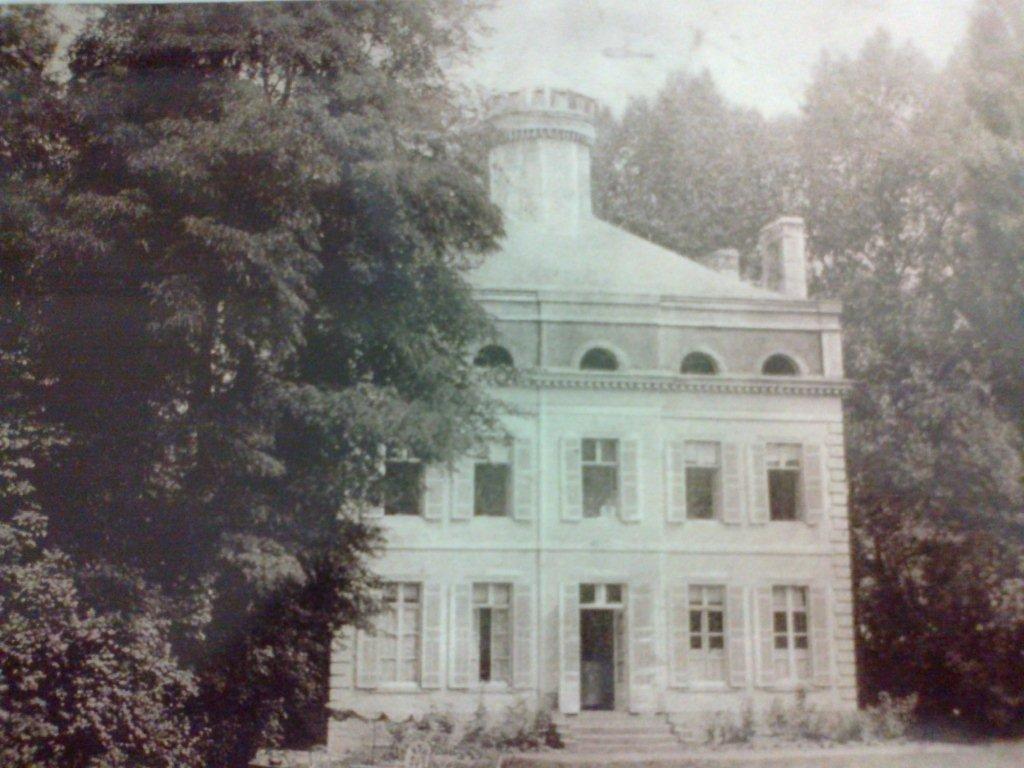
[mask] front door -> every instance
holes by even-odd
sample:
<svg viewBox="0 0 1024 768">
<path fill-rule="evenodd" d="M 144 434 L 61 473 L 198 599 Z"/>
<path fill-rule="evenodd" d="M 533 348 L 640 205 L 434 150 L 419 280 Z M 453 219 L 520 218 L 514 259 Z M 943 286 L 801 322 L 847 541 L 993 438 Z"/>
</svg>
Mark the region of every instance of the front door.
<svg viewBox="0 0 1024 768">
<path fill-rule="evenodd" d="M 616 617 L 612 610 L 584 609 L 581 613 L 580 629 L 581 669 L 581 708 L 585 710 L 610 710 L 615 708 L 615 699 L 617 670 L 616 665 L 617 658 L 615 638 Z"/>
</svg>

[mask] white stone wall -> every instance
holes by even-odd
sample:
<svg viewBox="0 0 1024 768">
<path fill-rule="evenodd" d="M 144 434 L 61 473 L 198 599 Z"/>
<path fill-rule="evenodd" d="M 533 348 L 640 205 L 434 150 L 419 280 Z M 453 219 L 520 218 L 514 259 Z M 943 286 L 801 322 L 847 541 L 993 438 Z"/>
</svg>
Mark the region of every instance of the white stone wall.
<svg viewBox="0 0 1024 768">
<path fill-rule="evenodd" d="M 536 496 L 532 519 L 453 519 L 454 490 L 447 477 L 446 512 L 440 519 L 384 518 L 390 545 L 377 570 L 388 579 L 437 583 L 443 593 L 441 622 L 444 645 L 452 643 L 451 597 L 457 585 L 483 581 L 531 584 L 533 591 L 533 684 L 513 689 L 475 685 L 454 690 L 450 684 L 451 647 L 442 654 L 441 686 L 436 689 L 390 688 L 361 689 L 355 685 L 351 644 L 339 641 L 332 667 L 330 707 L 336 711 L 353 710 L 369 718 L 383 713 L 394 719 L 442 708 L 469 715 L 481 702 L 494 712 L 522 698 L 532 706 L 555 706 L 560 682 L 559 593 L 565 584 L 584 582 L 619 582 L 631 587 L 648 584 L 653 590 L 656 663 L 655 710 L 685 715 L 739 707 L 746 698 L 765 708 L 773 698 L 792 696 L 792 688 L 761 685 L 756 589 L 771 584 L 798 584 L 824 588 L 828 596 L 829 677 L 827 686 L 810 685 L 810 698 L 827 707 L 848 708 L 856 704 L 848 529 L 840 398 L 825 396 L 632 391 L 603 388 L 554 390 L 524 388 L 504 393 L 517 414 L 506 421 L 514 437 L 531 442 Z M 740 686 L 672 685 L 668 609 L 672 585 L 681 583 L 714 583 L 742 590 L 747 676 Z M 640 519 L 597 518 L 569 522 L 564 519 L 560 440 L 567 436 L 605 436 L 638 441 Z M 667 446 L 678 438 L 713 440 L 738 444 L 741 458 L 742 514 L 736 523 L 668 519 Z M 827 503 L 821 522 L 753 522 L 751 445 L 776 440 L 820 445 Z"/>
</svg>

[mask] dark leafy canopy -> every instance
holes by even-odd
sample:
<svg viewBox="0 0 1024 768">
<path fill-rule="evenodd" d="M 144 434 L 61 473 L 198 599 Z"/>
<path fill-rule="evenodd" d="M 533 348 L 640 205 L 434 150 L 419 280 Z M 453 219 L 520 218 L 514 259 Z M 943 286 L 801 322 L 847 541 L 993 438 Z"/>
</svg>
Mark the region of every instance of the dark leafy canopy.
<svg viewBox="0 0 1024 768">
<path fill-rule="evenodd" d="M 645 237 L 689 255 L 701 256 L 719 248 L 738 248 L 746 252 L 754 246 L 760 228 L 781 211 L 792 168 L 792 153 L 787 151 L 790 138 L 784 129 L 775 130 L 756 112 L 738 109 L 727 104 L 706 72 L 700 76 L 675 75 L 653 100 L 632 100 L 620 122 L 608 120 L 595 162 L 596 204 L 603 217 Z"/>
<path fill-rule="evenodd" d="M 971 720 L 972 724 L 1009 730 L 1024 724 L 1024 586 L 1024 502 L 1021 489 L 1021 435 L 1024 304 L 1021 291 L 1024 157 L 1022 78 L 1024 9 L 1018 1 L 981 3 L 965 52 L 947 72 L 935 72 L 920 54 L 878 33 L 855 58 L 821 60 L 799 121 L 764 125 L 726 106 L 707 79 L 677 78 L 650 104 L 637 102 L 627 111 L 597 166 L 609 177 L 601 195 L 605 212 L 640 233 L 695 254 L 730 243 L 723 240 L 722 218 L 733 221 L 732 243 L 749 248 L 758 228 L 775 212 L 802 213 L 808 221 L 815 293 L 843 299 L 846 371 L 858 385 L 847 401 L 847 431 L 859 624 L 861 687 L 868 700 L 881 691 L 920 694 L 922 714 Z"/>
<path fill-rule="evenodd" d="M 460 145 L 460 115 L 441 63 L 465 51 L 475 3 L 394 1 L 369 4 L 358 2 L 106 8 L 73 42 L 61 104 L 76 115 L 52 140 L 24 131 L 3 134 L 61 152 L 62 166 L 50 170 L 2 255 L 20 268 L 7 273 L 26 317 L 28 355 L 48 385 L 43 425 L 66 429 L 67 441 L 33 472 L 39 506 L 50 516 L 49 543 L 67 551 L 90 605 L 110 616 L 164 618 L 179 659 L 197 674 L 198 694 L 188 702 L 192 723 L 212 736 L 201 744 L 204 765 L 245 764 L 257 742 L 315 741 L 322 726 L 328 626 L 364 615 L 371 578 L 364 563 L 378 540 L 353 512 L 373 490 L 382 446 L 407 449 L 427 460 L 443 460 L 466 448 L 493 413 L 465 353 L 489 328 L 456 269 L 493 244 L 500 226 L 471 158 Z"/>
<path fill-rule="evenodd" d="M 847 373 L 860 383 L 848 402 L 850 462 L 863 679 L 867 691 L 920 692 L 923 712 L 933 715 L 959 714 L 976 722 L 1008 728 L 1023 717 L 1019 651 L 1024 614 L 1014 607 L 1024 543 L 1021 484 L 1020 434 L 993 396 L 992 354 L 979 353 L 980 343 L 1001 348 L 1006 338 L 987 341 L 964 329 L 964 305 L 955 299 L 955 287 L 971 265 L 957 241 L 965 199 L 959 181 L 966 169 L 957 147 L 977 145 L 962 127 L 968 116 L 951 74 L 936 75 L 913 50 L 898 50 L 881 34 L 870 41 L 855 61 L 824 61 L 808 96 L 802 146 L 812 233 L 811 250 L 820 261 L 819 287 L 846 302 Z M 971 280 L 985 292 L 995 276 L 971 269 Z"/>
<path fill-rule="evenodd" d="M 70 493 L 91 511 L 65 526 L 70 546 L 98 548 L 167 582 L 192 577 L 226 546 L 241 557 L 263 535 L 286 550 L 337 539 L 337 512 L 361 495 L 380 443 L 411 447 L 427 459 L 443 458 L 464 443 L 487 409 L 474 388 L 462 347 L 486 326 L 455 270 L 463 255 L 489 247 L 498 223 L 449 131 L 456 116 L 437 58 L 464 43 L 447 5 L 397 2 L 110 9 L 74 46 L 72 93 L 82 113 L 84 139 L 62 205 L 64 221 L 35 272 L 47 288 L 63 283 L 78 288 L 73 304 L 51 290 L 40 314 L 50 321 L 44 351 L 62 382 L 57 414 L 82 435 L 82 450 L 67 457 L 72 484 L 53 489 L 66 499 Z M 130 536 L 109 535 L 142 519 L 147 525 Z"/>
</svg>

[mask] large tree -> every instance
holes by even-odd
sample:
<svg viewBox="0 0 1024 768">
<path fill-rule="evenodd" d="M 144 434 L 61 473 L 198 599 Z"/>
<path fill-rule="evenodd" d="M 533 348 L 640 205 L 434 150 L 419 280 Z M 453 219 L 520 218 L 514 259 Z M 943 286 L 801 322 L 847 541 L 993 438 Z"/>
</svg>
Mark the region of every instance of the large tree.
<svg viewBox="0 0 1024 768">
<path fill-rule="evenodd" d="M 97 611 L 86 596 L 84 574 L 61 552 L 46 544 L 48 510 L 38 497 L 32 477 L 47 467 L 55 449 L 67 444 L 62 429 L 48 418 L 45 408 L 50 389 L 48 376 L 31 354 L 31 291 L 25 279 L 34 259 L 34 235 L 46 225 L 45 200 L 61 182 L 67 167 L 70 113 L 51 65 L 61 30 L 51 14 L 42 8 L 0 9 L 0 257 L 0 282 L 4 304 L 0 316 L 0 762 L 10 767 L 95 765 L 162 767 L 196 765 L 196 730 L 184 712 L 194 689 L 192 676 L 180 667 L 167 646 L 164 628 L 158 616 L 112 610 Z"/>
<path fill-rule="evenodd" d="M 209 725 L 208 764 L 244 764 L 258 740 L 313 740 L 322 724 L 329 629 L 360 617 L 369 608 L 367 559 L 379 541 L 357 512 L 375 493 L 382 449 L 406 449 L 427 461 L 442 461 L 465 449 L 491 420 L 492 407 L 475 376 L 466 351 L 489 330 L 458 269 L 491 246 L 501 227 L 471 156 L 459 144 L 461 113 L 442 64 L 465 51 L 476 8 L 472 2 L 391 2 L 108 7 L 71 45 L 65 101 L 76 120 L 62 136 L 66 165 L 40 197 L 41 212 L 23 239 L 29 259 L 17 280 L 29 326 L 28 351 L 49 382 L 45 419 L 67 430 L 68 440 L 34 475 L 40 503 L 51 517 L 49 543 L 61 546 L 88 580 L 87 599 L 103 609 L 168 618 L 176 651 L 197 674 L 201 692 L 191 703 L 195 723 Z"/>
<path fill-rule="evenodd" d="M 979 3 L 963 50 L 951 71 L 966 106 L 957 185 L 958 217 L 951 250 L 958 262 L 951 265 L 951 299 L 965 318 L 961 329 L 970 336 L 988 368 L 994 395 L 1002 408 L 1024 428 L 1024 378 L 1021 374 L 1021 362 L 1024 358 L 1024 4 L 1017 0 L 985 0 Z"/>
<path fill-rule="evenodd" d="M 990 369 L 962 331 L 962 307 L 950 297 L 950 277 L 966 266 L 949 239 L 963 208 L 957 182 L 962 172 L 957 147 L 964 142 L 961 98 L 949 73 L 935 74 L 915 50 L 896 47 L 880 33 L 853 59 L 823 60 L 808 94 L 801 131 L 802 173 L 819 291 L 844 299 L 847 373 L 857 384 L 847 403 L 848 431 L 862 677 L 868 698 L 881 690 L 921 694 L 922 713 L 944 716 L 962 714 L 978 723 L 1003 727 L 1021 716 L 1020 659 L 1013 649 L 1024 622 L 1024 615 L 1013 609 L 1022 545 L 1020 436 L 991 395 Z M 975 273 L 982 285 L 994 286 L 993 277 Z"/>
<path fill-rule="evenodd" d="M 683 73 L 673 76 L 653 99 L 633 99 L 620 120 L 605 120 L 595 161 L 596 206 L 601 216 L 640 235 L 685 254 L 699 257 L 719 248 L 737 248 L 747 254 L 753 248 L 761 227 L 784 210 L 793 167 L 790 124 L 771 124 L 755 111 L 739 109 L 725 102 L 707 71 L 697 77 Z"/>
</svg>

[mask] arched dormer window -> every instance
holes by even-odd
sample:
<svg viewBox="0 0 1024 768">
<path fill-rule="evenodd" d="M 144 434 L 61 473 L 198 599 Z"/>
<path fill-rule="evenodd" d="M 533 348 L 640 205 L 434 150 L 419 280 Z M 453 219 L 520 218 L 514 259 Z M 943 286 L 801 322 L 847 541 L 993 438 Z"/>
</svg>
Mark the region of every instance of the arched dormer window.
<svg viewBox="0 0 1024 768">
<path fill-rule="evenodd" d="M 580 370 L 613 371 L 618 370 L 619 364 L 615 354 L 605 348 L 595 347 L 588 350 L 582 357 L 580 361 Z"/>
<path fill-rule="evenodd" d="M 479 350 L 473 361 L 475 366 L 488 368 L 507 367 L 512 367 L 514 364 L 511 353 L 506 348 L 499 345 L 487 345 Z"/>
<path fill-rule="evenodd" d="M 799 368 L 795 361 L 789 356 L 782 354 L 773 354 L 765 360 L 762 366 L 762 373 L 766 375 L 781 376 L 795 376 L 799 374 Z"/>
<path fill-rule="evenodd" d="M 718 373 L 718 367 L 714 359 L 708 354 L 701 352 L 691 352 L 683 358 L 680 368 L 681 374 L 708 375 L 713 375 Z"/>
</svg>

